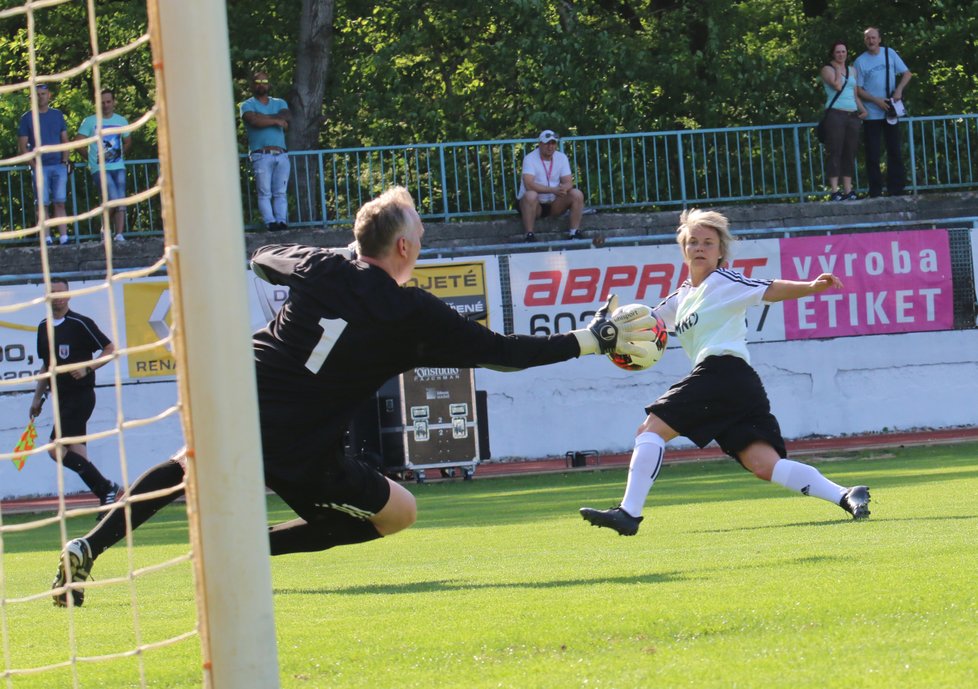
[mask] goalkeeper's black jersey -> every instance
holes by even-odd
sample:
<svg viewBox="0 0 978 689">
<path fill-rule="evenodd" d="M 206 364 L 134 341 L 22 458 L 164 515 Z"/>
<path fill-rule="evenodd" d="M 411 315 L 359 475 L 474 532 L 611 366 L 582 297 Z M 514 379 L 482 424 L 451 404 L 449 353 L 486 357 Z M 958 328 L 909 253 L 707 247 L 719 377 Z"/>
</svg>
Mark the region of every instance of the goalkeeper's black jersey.
<svg viewBox="0 0 978 689">
<path fill-rule="evenodd" d="M 518 369 L 559 362 L 580 355 L 576 338 L 570 334 L 536 337 L 521 335 L 503 336 L 465 318 L 435 296 L 416 287 L 401 287 L 382 269 L 325 249 L 299 245 L 271 245 L 260 248 L 253 256 L 253 265 L 273 284 L 289 286 L 289 296 L 274 319 L 254 336 L 261 428 L 266 473 L 285 479 L 300 479 L 312 464 L 332 455 L 357 408 L 387 380 L 417 366 L 474 367 L 483 364 Z"/>
</svg>

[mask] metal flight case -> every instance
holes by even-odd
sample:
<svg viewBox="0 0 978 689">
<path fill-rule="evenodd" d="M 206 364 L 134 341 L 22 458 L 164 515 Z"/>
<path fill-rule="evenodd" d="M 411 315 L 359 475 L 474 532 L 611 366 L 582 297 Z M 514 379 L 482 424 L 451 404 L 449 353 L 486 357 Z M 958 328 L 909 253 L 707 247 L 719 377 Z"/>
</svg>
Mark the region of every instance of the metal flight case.
<svg viewBox="0 0 978 689">
<path fill-rule="evenodd" d="M 445 367 L 419 367 L 386 382 L 351 424 L 349 443 L 351 451 L 373 464 L 384 473 L 394 479 L 424 482 L 432 471 L 437 470 L 443 477 L 461 476 L 467 480 L 472 478 L 479 461 L 489 456 L 487 427 L 485 421 L 485 394 L 476 390 L 472 369 Z"/>
</svg>

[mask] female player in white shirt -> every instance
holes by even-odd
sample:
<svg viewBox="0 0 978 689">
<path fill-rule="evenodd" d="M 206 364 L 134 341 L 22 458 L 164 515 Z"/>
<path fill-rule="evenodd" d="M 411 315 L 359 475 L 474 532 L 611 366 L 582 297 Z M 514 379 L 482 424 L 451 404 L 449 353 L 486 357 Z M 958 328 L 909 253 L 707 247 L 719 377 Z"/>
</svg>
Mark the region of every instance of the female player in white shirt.
<svg viewBox="0 0 978 689">
<path fill-rule="evenodd" d="M 751 366 L 746 344 L 746 308 L 755 305 L 794 299 L 843 286 L 837 277 L 826 272 L 810 282 L 750 279 L 738 272 L 724 268 L 734 238 L 729 231 L 727 218 L 718 212 L 693 210 L 682 213 L 676 236 L 690 275 L 680 288 L 655 307 L 655 311 L 677 337 L 693 363 L 693 371 L 646 408 L 648 416 L 638 429 L 624 496 L 620 506 L 606 510 L 583 507 L 580 515 L 592 525 L 610 528 L 622 535 L 635 535 L 639 526 L 644 502 L 660 469 L 666 443 L 682 434 L 702 448 L 715 438 L 721 448 L 757 477 L 842 506 L 855 520 L 869 517 L 869 489 L 864 486 L 845 488 L 825 478 L 816 468 L 788 459 L 778 422 L 772 414 L 766 393 L 756 372 Z"/>
</svg>

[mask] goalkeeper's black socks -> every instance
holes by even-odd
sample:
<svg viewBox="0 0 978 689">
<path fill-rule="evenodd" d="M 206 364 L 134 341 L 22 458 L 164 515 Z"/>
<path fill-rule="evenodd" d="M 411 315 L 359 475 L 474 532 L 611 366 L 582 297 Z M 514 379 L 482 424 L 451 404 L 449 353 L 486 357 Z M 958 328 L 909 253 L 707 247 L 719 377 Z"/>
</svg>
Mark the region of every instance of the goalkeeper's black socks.
<svg viewBox="0 0 978 689">
<path fill-rule="evenodd" d="M 336 512 L 311 523 L 301 519 L 296 519 L 269 527 L 269 537 L 271 556 L 301 552 L 318 552 L 335 546 L 353 544 L 376 539 L 381 537 L 373 523 L 368 520 L 360 519 L 341 512 Z"/>
<path fill-rule="evenodd" d="M 177 486 L 183 481 L 184 475 L 183 467 L 177 461 L 167 460 L 151 468 L 135 480 L 126 493 L 127 498 Z M 85 537 L 90 547 L 93 559 L 125 537 L 126 531 L 125 510 L 120 507 L 113 510 Z M 128 503 L 131 516 L 131 525 L 134 530 L 164 507 L 185 493 L 182 488 L 171 493 L 143 501 L 135 501 Z"/>
</svg>

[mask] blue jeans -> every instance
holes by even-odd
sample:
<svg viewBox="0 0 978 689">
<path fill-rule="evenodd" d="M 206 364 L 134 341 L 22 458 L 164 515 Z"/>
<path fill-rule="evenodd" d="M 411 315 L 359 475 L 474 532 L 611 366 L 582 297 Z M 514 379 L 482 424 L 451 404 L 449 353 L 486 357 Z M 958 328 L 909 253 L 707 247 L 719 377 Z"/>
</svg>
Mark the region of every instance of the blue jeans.
<svg viewBox="0 0 978 689">
<path fill-rule="evenodd" d="M 274 153 L 253 152 L 250 156 L 256 181 L 259 211 L 266 226 L 275 223 L 287 223 L 287 206 L 286 191 L 290 174 L 290 165 L 288 156 L 286 152 Z"/>
<path fill-rule="evenodd" d="M 107 200 L 116 200 L 126 197 L 126 169 L 116 169 L 114 170 L 105 170 L 107 192 L 108 196 Z M 93 184 L 96 190 L 101 190 L 101 180 L 99 171 L 92 174 Z"/>
<path fill-rule="evenodd" d="M 47 206 L 53 203 L 63 204 L 66 200 L 66 195 L 68 174 L 66 165 L 62 163 L 51 165 L 42 165 L 41 169 L 44 176 L 44 194 L 43 205 Z M 35 197 L 37 197 L 37 185 L 35 179 Z"/>
</svg>

